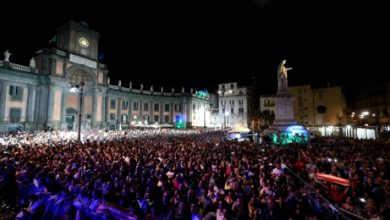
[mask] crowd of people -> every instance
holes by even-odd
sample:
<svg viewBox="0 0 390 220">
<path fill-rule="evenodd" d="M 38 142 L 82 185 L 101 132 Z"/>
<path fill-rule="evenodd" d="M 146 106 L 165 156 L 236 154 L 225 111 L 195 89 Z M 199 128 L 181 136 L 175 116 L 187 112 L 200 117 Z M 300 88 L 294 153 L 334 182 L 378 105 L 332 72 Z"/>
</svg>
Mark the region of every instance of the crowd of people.
<svg viewBox="0 0 390 220">
<path fill-rule="evenodd" d="M 13 218 L 20 219 L 220 219 L 334 219 L 384 219 L 390 215 L 390 175 L 389 171 L 390 153 L 389 145 L 386 141 L 362 140 L 340 138 L 316 140 L 316 144 L 302 144 L 296 143 L 280 146 L 266 143 L 256 144 L 247 141 L 241 142 L 226 140 L 226 135 L 222 132 L 204 132 L 193 130 L 132 130 L 95 133 L 84 137 L 82 144 L 73 140 L 73 136 L 63 132 L 21 133 L 0 137 L 0 213 L 14 213 Z M 349 184 L 345 186 L 317 179 L 316 173 L 323 173 L 348 180 Z"/>
</svg>

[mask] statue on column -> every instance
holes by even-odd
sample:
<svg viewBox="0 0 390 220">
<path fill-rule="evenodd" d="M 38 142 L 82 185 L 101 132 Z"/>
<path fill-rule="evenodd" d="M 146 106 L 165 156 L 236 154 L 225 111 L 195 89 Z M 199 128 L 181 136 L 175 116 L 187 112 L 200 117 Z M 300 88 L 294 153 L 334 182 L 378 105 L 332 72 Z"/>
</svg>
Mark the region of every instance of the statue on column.
<svg viewBox="0 0 390 220">
<path fill-rule="evenodd" d="M 161 87 L 161 93 L 164 93 L 164 87 Z"/>
<path fill-rule="evenodd" d="M 110 83 L 110 79 L 111 78 L 107 77 L 107 82 L 108 86 Z"/>
<path fill-rule="evenodd" d="M 285 67 L 286 60 L 285 59 L 281 61 L 278 68 L 278 91 L 283 90 L 289 89 L 288 88 L 288 81 L 287 79 L 288 75 L 288 71 L 294 68 L 290 67 Z"/>
<path fill-rule="evenodd" d="M 7 49 L 4 53 L 4 57 L 5 57 L 4 61 L 7 62 L 9 62 L 9 59 L 12 54 L 13 53 L 10 53 Z"/>
<path fill-rule="evenodd" d="M 174 91 L 174 87 L 172 87 L 171 92 L 173 95 Z"/>
<path fill-rule="evenodd" d="M 121 80 L 118 80 L 118 87 L 121 87 Z"/>
<path fill-rule="evenodd" d="M 150 90 L 152 93 L 153 91 L 153 85 L 151 85 Z"/>
<path fill-rule="evenodd" d="M 143 88 L 143 84 L 140 84 L 140 89 L 142 92 Z"/>
<path fill-rule="evenodd" d="M 182 93 L 186 92 L 185 91 L 185 88 L 183 86 L 182 88 Z"/>
<path fill-rule="evenodd" d="M 132 82 L 129 82 L 129 89 L 132 89 Z"/>
<path fill-rule="evenodd" d="M 36 63 L 34 58 L 33 56 L 30 60 L 29 66 L 32 68 L 36 68 Z"/>
</svg>

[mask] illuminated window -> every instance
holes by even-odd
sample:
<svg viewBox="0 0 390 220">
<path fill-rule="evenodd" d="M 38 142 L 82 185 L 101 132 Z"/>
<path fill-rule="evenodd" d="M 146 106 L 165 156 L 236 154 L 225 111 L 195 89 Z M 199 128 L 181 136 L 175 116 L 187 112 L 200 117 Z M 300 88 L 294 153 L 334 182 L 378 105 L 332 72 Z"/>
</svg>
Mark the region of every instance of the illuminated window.
<svg viewBox="0 0 390 220">
<path fill-rule="evenodd" d="M 138 111 L 138 102 L 134 102 L 133 105 L 133 109 L 134 111 Z"/>
<path fill-rule="evenodd" d="M 128 115 L 124 114 L 123 113 L 121 117 L 122 121 L 121 119 L 122 123 L 127 123 L 128 121 Z"/>
<path fill-rule="evenodd" d="M 122 101 L 122 108 L 123 110 L 127 110 L 128 106 L 129 106 L 129 102 L 127 100 L 123 100 L 125 101 Z"/>
</svg>

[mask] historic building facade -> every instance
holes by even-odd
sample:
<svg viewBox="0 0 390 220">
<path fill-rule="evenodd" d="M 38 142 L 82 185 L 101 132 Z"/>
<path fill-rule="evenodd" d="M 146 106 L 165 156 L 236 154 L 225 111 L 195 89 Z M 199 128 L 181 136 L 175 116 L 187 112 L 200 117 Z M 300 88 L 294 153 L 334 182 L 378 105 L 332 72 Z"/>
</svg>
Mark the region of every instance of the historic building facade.
<svg viewBox="0 0 390 220">
<path fill-rule="evenodd" d="M 13 63 L 9 60 L 11 55 L 7 50 L 4 54 L 4 60 L 0 60 L 0 132 L 5 132 L 16 129 L 33 130 L 49 128 L 75 130 L 81 108 L 81 122 L 83 129 L 119 129 L 142 124 L 166 123 L 174 125 L 179 124 L 183 127 L 195 126 L 204 127 L 210 125 L 210 103 L 208 94 L 182 90 L 178 92 L 172 90 L 168 92 L 162 90 L 154 91 L 152 87 L 145 91 L 141 86 L 137 89 L 133 89 L 131 84 L 123 88 L 120 82 L 115 86 L 110 84 L 108 76 L 108 70 L 106 65 L 99 62 L 98 57 L 98 46 L 99 34 L 89 28 L 87 24 L 70 21 L 57 29 L 57 44 L 55 48 L 39 50 L 31 60 L 29 67 Z"/>
<path fill-rule="evenodd" d="M 237 82 L 233 82 L 231 83 L 224 83 L 218 85 L 217 99 L 217 105 L 214 105 L 213 113 L 211 117 L 211 126 L 218 127 L 233 127 L 238 124 L 249 126 L 253 118 L 255 111 L 255 107 L 253 104 L 253 89 L 249 87 L 239 87 Z"/>
<path fill-rule="evenodd" d="M 289 87 L 289 92 L 294 98 L 294 119 L 299 123 L 305 126 L 309 126 L 336 125 L 345 122 L 346 102 L 345 97 L 341 87 L 329 87 L 312 89 L 310 85 Z M 260 112 L 267 110 L 275 113 L 274 96 L 262 96 L 260 99 Z"/>
</svg>

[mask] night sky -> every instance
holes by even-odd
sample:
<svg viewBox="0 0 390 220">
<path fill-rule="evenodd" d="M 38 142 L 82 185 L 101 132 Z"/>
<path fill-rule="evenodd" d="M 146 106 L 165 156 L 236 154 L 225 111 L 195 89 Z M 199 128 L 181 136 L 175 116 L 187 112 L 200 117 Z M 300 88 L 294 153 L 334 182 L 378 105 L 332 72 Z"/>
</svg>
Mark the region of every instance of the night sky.
<svg viewBox="0 0 390 220">
<path fill-rule="evenodd" d="M 241 0 L 239 1 L 190 1 L 160 2 L 145 1 L 141 3 L 110 1 L 112 3 L 57 1 L 50 3 L 10 3 L 1 7 L 2 16 L 0 40 L 0 52 L 10 49 L 12 62 L 28 65 L 29 60 L 37 50 L 48 46 L 48 41 L 54 36 L 56 27 L 70 20 L 84 21 L 101 34 L 100 43 L 100 53 L 105 55 L 100 62 L 108 64 L 110 81 L 115 84 L 118 79 L 122 79 L 122 85 L 127 86 L 130 80 L 136 88 L 140 82 L 147 88 L 153 84 L 155 89 L 162 85 L 167 89 L 174 85 L 178 90 L 183 86 L 214 91 L 217 83 L 236 81 L 246 84 L 252 83 L 252 76 L 256 78 L 257 91 L 262 95 L 276 92 L 276 70 L 281 58 L 287 59 L 287 65 L 295 68 L 289 72 L 289 86 L 311 83 L 313 86 L 338 85 L 356 85 L 383 74 L 388 75 L 389 52 L 389 15 L 385 6 L 353 3 L 341 5 L 338 1 L 307 1 Z"/>
</svg>

